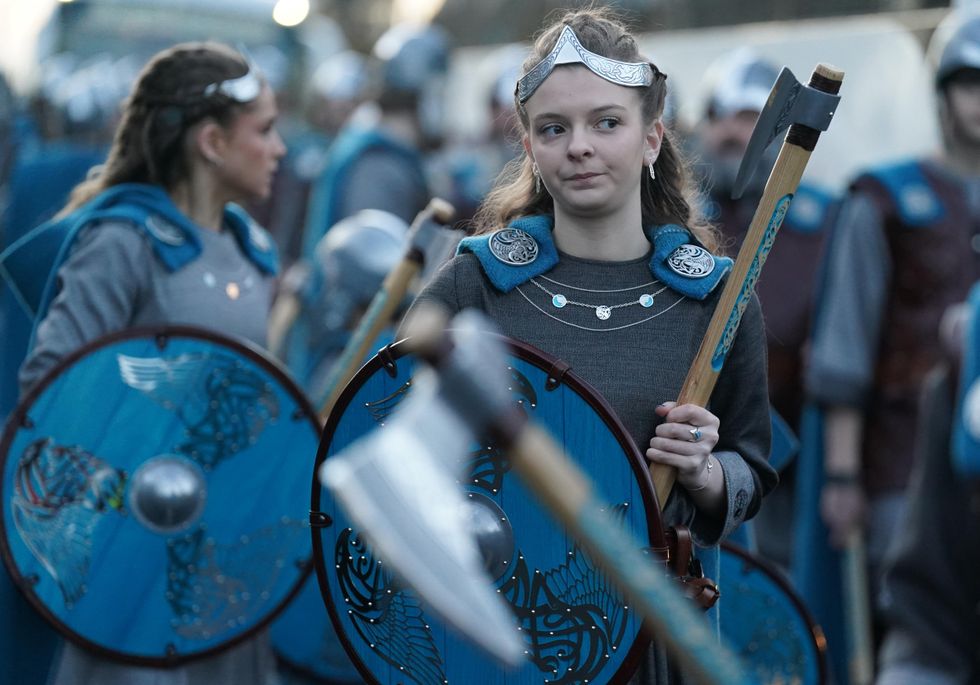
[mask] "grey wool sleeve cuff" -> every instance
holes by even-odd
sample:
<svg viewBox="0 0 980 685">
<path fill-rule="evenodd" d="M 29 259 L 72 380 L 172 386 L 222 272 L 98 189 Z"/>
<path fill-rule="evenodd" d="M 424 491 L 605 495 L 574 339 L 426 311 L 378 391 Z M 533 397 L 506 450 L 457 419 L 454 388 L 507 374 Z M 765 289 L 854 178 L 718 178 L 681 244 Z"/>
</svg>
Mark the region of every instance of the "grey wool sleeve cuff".
<svg viewBox="0 0 980 685">
<path fill-rule="evenodd" d="M 712 454 L 721 466 L 725 481 L 725 488 L 727 503 L 724 520 L 720 520 L 697 512 L 691 524 L 691 532 L 696 543 L 701 546 L 714 546 L 734 531 L 747 517 L 749 510 L 749 504 L 753 499 L 756 488 L 754 473 L 747 463 L 738 453 L 731 451 L 719 451 Z"/>
</svg>

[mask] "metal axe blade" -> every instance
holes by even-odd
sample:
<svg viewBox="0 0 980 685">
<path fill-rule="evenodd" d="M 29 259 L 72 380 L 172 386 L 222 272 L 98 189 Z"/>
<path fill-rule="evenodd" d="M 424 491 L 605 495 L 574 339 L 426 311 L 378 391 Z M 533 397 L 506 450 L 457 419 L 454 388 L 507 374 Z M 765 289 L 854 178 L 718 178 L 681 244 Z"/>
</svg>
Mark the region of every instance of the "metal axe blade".
<svg viewBox="0 0 980 685">
<path fill-rule="evenodd" d="M 765 151 L 775 138 L 796 123 L 818 131 L 827 131 L 841 97 L 800 83 L 790 69 L 784 67 L 775 81 L 765 106 L 758 119 L 740 165 L 732 192 L 732 199 L 739 199 L 755 172 Z"/>
<path fill-rule="evenodd" d="M 466 503 L 458 483 L 460 462 L 452 459 L 471 448 L 472 434 L 457 413 L 437 396 L 435 378 L 422 372 L 415 375 L 412 393 L 386 428 L 378 430 L 325 461 L 318 477 L 336 498 L 388 568 L 416 591 L 429 607 L 451 625 L 506 664 L 517 665 L 525 658 L 526 648 L 517 631 L 515 621 L 502 597 L 494 591 L 474 538 L 465 525 Z"/>
</svg>

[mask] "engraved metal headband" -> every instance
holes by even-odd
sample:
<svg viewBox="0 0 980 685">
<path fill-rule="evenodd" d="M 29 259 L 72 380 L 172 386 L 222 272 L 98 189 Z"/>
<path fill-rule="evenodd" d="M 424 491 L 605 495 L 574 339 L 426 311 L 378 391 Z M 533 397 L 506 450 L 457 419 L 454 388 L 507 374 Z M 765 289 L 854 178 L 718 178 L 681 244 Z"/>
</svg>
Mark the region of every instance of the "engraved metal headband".
<svg viewBox="0 0 980 685">
<path fill-rule="evenodd" d="M 248 104 L 257 98 L 261 92 L 263 83 L 259 70 L 243 48 L 238 49 L 245 59 L 247 68 L 246 73 L 239 77 L 224 80 L 209 84 L 204 91 L 204 96 L 208 98 L 218 94 L 224 95 L 235 102 L 241 104 Z"/>
<path fill-rule="evenodd" d="M 616 60 L 591 52 L 582 45 L 571 27 L 566 25 L 550 53 L 518 80 L 516 92 L 519 104 L 523 105 L 553 70 L 555 66 L 565 64 L 582 64 L 598 76 L 612 83 L 629 87 L 646 87 L 652 84 L 656 75 L 664 76 L 651 64 L 644 62 L 629 63 Z"/>
</svg>

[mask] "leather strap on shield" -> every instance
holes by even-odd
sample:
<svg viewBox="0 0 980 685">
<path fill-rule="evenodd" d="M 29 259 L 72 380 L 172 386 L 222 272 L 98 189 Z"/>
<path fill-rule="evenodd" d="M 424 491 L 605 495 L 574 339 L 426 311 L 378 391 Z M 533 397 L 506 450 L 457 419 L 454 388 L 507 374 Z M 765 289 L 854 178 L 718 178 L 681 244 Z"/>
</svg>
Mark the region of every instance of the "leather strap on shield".
<svg viewBox="0 0 980 685">
<path fill-rule="evenodd" d="M 668 553 L 667 557 L 669 569 L 680 584 L 685 595 L 703 609 L 707 610 L 714 606 L 720 596 L 720 591 L 716 583 L 704 575 L 701 563 L 693 554 L 693 542 L 689 528 L 681 525 L 669 528 L 666 532 L 668 547 Z"/>
</svg>

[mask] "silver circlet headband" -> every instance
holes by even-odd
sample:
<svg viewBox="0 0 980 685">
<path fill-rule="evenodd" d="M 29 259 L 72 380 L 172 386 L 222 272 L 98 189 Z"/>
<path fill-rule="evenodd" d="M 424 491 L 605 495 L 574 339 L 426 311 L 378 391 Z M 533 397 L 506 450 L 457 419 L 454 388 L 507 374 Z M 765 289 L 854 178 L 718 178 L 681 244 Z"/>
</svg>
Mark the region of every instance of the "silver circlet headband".
<svg viewBox="0 0 980 685">
<path fill-rule="evenodd" d="M 562 31 L 552 51 L 517 81 L 517 96 L 519 103 L 523 105 L 553 70 L 555 66 L 565 64 L 581 64 L 603 79 L 619 85 L 630 87 L 646 87 L 652 84 L 655 76 L 654 69 L 650 64 L 645 62 L 629 63 L 616 60 L 591 52 L 582 45 L 571 27 L 566 25 Z"/>
</svg>

